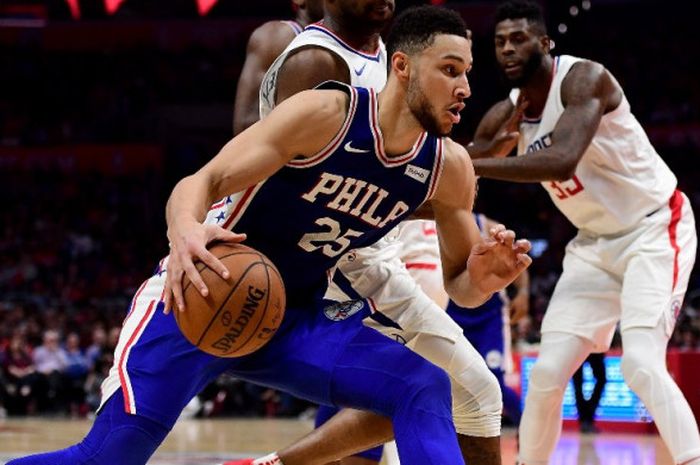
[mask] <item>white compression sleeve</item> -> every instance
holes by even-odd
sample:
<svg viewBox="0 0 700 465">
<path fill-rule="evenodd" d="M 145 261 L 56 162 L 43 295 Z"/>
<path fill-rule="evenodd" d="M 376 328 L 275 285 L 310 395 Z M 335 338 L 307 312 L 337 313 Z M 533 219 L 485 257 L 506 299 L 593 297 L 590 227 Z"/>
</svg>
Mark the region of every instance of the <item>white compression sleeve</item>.
<svg viewBox="0 0 700 465">
<path fill-rule="evenodd" d="M 654 328 L 634 327 L 622 331 L 623 354 L 621 368 L 625 381 L 644 403 L 651 414 L 662 437 L 677 464 L 700 463 L 700 436 L 694 416 L 687 401 L 667 370 L 666 363 L 666 347 L 669 340 L 661 323 Z"/>
<path fill-rule="evenodd" d="M 564 391 L 569 380 L 593 348 L 593 342 L 568 333 L 554 333 L 543 333 L 538 358 L 530 374 L 525 406 L 519 429 L 519 462 L 524 465 L 547 465 L 561 433 L 562 421 L 561 413 Z"/>
<path fill-rule="evenodd" d="M 453 416 L 456 431 L 460 434 L 478 437 L 493 437 L 500 436 L 501 430 L 502 396 L 498 381 L 479 354 L 463 335 L 454 341 L 433 334 L 421 333 L 410 343 L 412 350 L 446 371 L 451 379 L 453 406 Z"/>
</svg>

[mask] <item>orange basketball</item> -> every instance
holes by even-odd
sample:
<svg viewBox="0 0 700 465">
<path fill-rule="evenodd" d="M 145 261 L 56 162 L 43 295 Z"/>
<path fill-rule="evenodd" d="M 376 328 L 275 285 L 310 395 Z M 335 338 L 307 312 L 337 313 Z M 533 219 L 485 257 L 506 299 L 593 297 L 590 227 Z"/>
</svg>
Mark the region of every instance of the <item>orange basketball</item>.
<svg viewBox="0 0 700 465">
<path fill-rule="evenodd" d="M 286 298 L 283 281 L 276 267 L 264 254 L 242 244 L 216 243 L 209 249 L 229 270 L 230 276 L 226 281 L 202 262 L 195 264 L 210 292 L 205 299 L 185 275 L 183 289 L 186 308 L 184 312 L 174 310 L 175 318 L 180 329 L 189 341 L 203 351 L 219 357 L 238 357 L 252 353 L 268 342 L 280 326 L 284 314 Z"/>
</svg>

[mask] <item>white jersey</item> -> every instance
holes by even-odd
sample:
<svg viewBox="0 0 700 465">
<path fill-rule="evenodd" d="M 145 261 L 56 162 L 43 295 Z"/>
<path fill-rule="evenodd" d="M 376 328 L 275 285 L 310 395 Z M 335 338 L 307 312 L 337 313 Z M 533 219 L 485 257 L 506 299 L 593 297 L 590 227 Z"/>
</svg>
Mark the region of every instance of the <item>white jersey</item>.
<svg viewBox="0 0 700 465">
<path fill-rule="evenodd" d="M 590 145 L 579 162 L 573 177 L 566 181 L 548 181 L 542 183 L 557 207 L 578 229 L 597 235 L 615 234 L 627 230 L 636 225 L 646 216 L 667 204 L 676 187 L 677 181 L 675 176 L 654 149 L 642 127 L 631 112 L 629 103 L 624 95 L 620 104 L 614 111 L 604 115 Z M 583 59 L 563 55 L 555 58 L 552 83 L 543 112 L 539 119 L 524 118 L 520 125 L 520 136 L 517 154 L 522 155 L 550 146 L 554 128 L 565 109 L 561 97 L 561 84 L 573 65 Z M 519 94 L 519 89 L 514 89 L 509 96 L 515 104 Z"/>
<path fill-rule="evenodd" d="M 279 71 L 290 53 L 303 47 L 316 46 L 330 50 L 342 58 L 347 64 L 351 79 L 350 84 L 354 86 L 373 89 L 379 92 L 385 85 L 387 78 L 387 61 L 385 45 L 380 38 L 376 53 L 370 54 L 356 50 L 346 43 L 331 31 L 324 27 L 322 23 L 316 23 L 306 27 L 303 32 L 296 37 L 273 63 L 264 76 L 260 88 L 259 96 L 260 108 L 260 117 L 263 118 L 269 114 L 275 106 L 277 87 L 277 79 Z"/>
</svg>

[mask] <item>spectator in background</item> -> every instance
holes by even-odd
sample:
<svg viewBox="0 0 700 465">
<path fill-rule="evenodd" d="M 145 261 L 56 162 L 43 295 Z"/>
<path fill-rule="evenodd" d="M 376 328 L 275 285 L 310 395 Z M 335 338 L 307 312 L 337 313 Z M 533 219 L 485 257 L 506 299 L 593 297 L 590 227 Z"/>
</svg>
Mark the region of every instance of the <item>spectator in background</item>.
<svg viewBox="0 0 700 465">
<path fill-rule="evenodd" d="M 591 353 L 574 374 L 572 378 L 574 386 L 579 425 L 581 433 L 595 433 L 600 432 L 594 424 L 596 410 L 598 406 L 603 393 L 606 382 L 606 374 L 605 357 L 604 353 Z M 584 366 L 587 362 L 591 368 L 595 381 L 594 388 L 589 399 L 585 398 L 583 390 L 584 372 Z"/>
<path fill-rule="evenodd" d="M 7 382 L 6 387 L 8 403 L 7 401 L 8 414 L 18 414 L 33 413 L 36 406 L 36 397 L 38 394 L 39 378 L 24 336 L 18 333 L 12 336 L 9 346 L 5 350 L 3 365 L 2 368 Z"/>
<path fill-rule="evenodd" d="M 57 331 L 51 330 L 46 330 L 43 335 L 43 344 L 35 349 L 33 356 L 34 363 L 38 372 L 41 376 L 45 388 L 41 408 L 49 410 L 55 410 L 63 399 L 65 388 L 65 374 L 64 372 L 68 365 L 68 361 L 66 352 L 59 344 L 59 335 Z"/>
<path fill-rule="evenodd" d="M 85 355 L 91 368 L 95 366 L 95 365 L 105 352 L 109 352 L 106 350 L 107 340 L 107 334 L 103 326 L 99 325 L 94 327 L 92 334 L 92 340 L 91 345 L 85 350 Z"/>
<path fill-rule="evenodd" d="M 107 377 L 114 360 L 112 352 L 106 352 L 96 360 L 87 376 L 84 387 L 85 393 L 85 401 L 89 410 L 93 412 L 96 411 L 100 404 L 101 400 L 101 384 Z"/>
<path fill-rule="evenodd" d="M 64 371 L 65 377 L 67 398 L 69 405 L 71 416 L 77 416 L 85 414 L 85 394 L 84 387 L 90 364 L 88 359 L 80 348 L 80 339 L 77 333 L 73 332 L 67 335 L 65 351 L 67 360 L 67 365 Z"/>
</svg>

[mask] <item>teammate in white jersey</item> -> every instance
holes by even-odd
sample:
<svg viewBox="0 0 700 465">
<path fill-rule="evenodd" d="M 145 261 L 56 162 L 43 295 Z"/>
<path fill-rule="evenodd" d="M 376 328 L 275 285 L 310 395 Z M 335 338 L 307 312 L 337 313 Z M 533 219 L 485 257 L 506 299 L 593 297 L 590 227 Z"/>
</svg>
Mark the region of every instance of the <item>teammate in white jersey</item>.
<svg viewBox="0 0 700 465">
<path fill-rule="evenodd" d="M 391 327 L 368 319 L 367 324 L 394 339 L 400 326 L 399 338 L 415 351 L 449 372 L 453 387 L 453 412 L 461 448 L 467 462 L 488 465 L 500 464 L 500 435 L 502 403 L 498 381 L 479 354 L 465 338 L 460 327 L 420 289 L 400 261 L 400 244 L 384 239 L 374 246 L 347 254 L 340 262 L 327 297 L 334 300 L 344 301 L 359 297 L 370 298 L 375 307 L 377 319 L 393 323 Z M 330 79 L 379 90 L 385 86 L 387 69 L 385 48 L 379 33 L 391 17 L 394 7 L 393 0 L 331 0 L 326 2 L 326 15 L 321 23 L 312 24 L 293 40 L 267 72 L 260 87 L 260 111 L 262 118 L 277 104 L 294 94 Z M 391 437 L 390 424 L 362 412 L 350 411 L 343 413 L 322 431 L 335 431 L 313 436 L 314 441 L 294 443 L 293 450 L 295 454 L 302 450 L 310 456 L 320 450 L 317 441 L 350 445 L 374 445 Z M 350 429 L 364 431 L 364 443 L 358 435 L 353 442 L 347 434 Z M 346 150 L 360 154 L 367 151 L 370 147 L 353 146 L 351 142 Z M 421 170 L 413 168 L 413 172 L 406 171 L 420 182 Z M 362 459 L 354 458 L 345 463 L 362 463 Z M 445 68 L 446 75 L 455 71 Z"/>
<path fill-rule="evenodd" d="M 258 96 L 261 81 L 269 67 L 293 39 L 297 35 L 310 23 L 320 20 L 323 16 L 323 0 L 292 0 L 292 5 L 295 10 L 295 19 L 283 21 L 276 20 L 267 22 L 256 28 L 249 38 L 246 51 L 246 58 L 238 82 L 235 101 L 233 125 L 234 135 L 238 134 L 258 120 Z"/>
<path fill-rule="evenodd" d="M 676 179 L 650 143 L 644 131 L 630 111 L 630 106 L 617 80 L 599 63 L 568 56 L 551 57 L 550 42 L 538 5 L 521 1 L 507 3 L 498 9 L 495 36 L 496 58 L 505 76 L 514 89 L 509 98 L 497 103 L 482 119 L 469 152 L 473 156 L 493 156 L 473 161 L 477 174 L 485 177 L 523 182 L 541 182 L 557 206 L 580 231 L 567 247 L 561 275 L 542 325 L 542 342 L 539 357 L 532 371 L 520 433 L 520 464 L 532 465 L 547 464 L 561 431 L 561 404 L 566 383 L 590 352 L 606 351 L 619 321 L 623 345 L 622 370 L 626 382 L 645 403 L 676 463 L 700 465 L 700 438 L 695 420 L 687 402 L 665 367 L 666 347 L 680 309 L 694 260 L 697 242 L 693 215 L 688 198 L 676 189 Z M 504 158 L 517 143 L 519 157 Z"/>
</svg>

